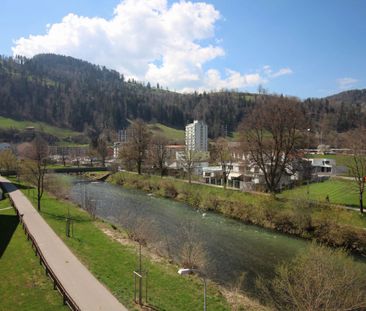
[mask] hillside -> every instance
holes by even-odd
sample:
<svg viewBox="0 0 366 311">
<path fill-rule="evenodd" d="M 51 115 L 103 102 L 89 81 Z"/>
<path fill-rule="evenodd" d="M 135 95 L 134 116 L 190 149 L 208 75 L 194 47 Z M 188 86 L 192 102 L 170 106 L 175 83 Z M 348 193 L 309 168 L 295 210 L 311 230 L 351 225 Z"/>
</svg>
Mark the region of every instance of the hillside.
<svg viewBox="0 0 366 311">
<path fill-rule="evenodd" d="M 366 105 L 366 89 L 361 89 L 363 90 L 352 90 L 346 91 L 330 96 L 326 97 L 327 100 L 333 103 L 339 104 L 343 102 L 343 103 L 347 104 Z"/>
<path fill-rule="evenodd" d="M 60 139 L 64 139 L 70 137 L 71 137 L 83 134 L 69 129 L 55 127 L 43 122 L 21 121 L 11 119 L 0 116 L 0 129 L 9 129 L 24 130 L 28 127 L 34 127 L 36 130 L 41 131 L 54 136 Z"/>
<path fill-rule="evenodd" d="M 152 123 L 154 124 L 149 124 L 149 128 L 153 133 L 155 135 L 159 135 L 157 134 L 164 136 L 170 141 L 178 143 L 184 143 L 185 135 L 185 131 L 183 130 L 179 130 L 157 123 Z"/>
<path fill-rule="evenodd" d="M 0 62 L 0 110 L 2 116 L 20 120 L 24 119 L 36 121 L 42 121 L 60 127 L 70 128 L 77 131 L 82 131 L 89 127 L 119 129 L 125 127 L 128 119 L 140 118 L 148 122 L 159 123 L 179 129 L 184 129 L 184 125 L 196 118 L 205 119 L 209 126 L 209 136 L 217 136 L 221 134 L 223 128 L 227 125 L 229 131 L 234 130 L 247 110 L 252 104 L 252 100 L 243 93 L 222 92 L 206 94 L 191 94 L 185 95 L 165 90 L 158 85 L 154 87 L 149 84 L 145 85 L 132 80 L 125 81 L 124 76 L 115 71 L 111 70 L 69 57 L 48 54 L 35 56 L 31 60 L 21 57 L 13 58 L 1 57 Z"/>
<path fill-rule="evenodd" d="M 70 57 L 48 54 L 42 54 L 29 59 L 22 57 L 11 58 L 7 57 L 0 57 L 0 115 L 7 118 L 46 123 L 61 128 L 65 128 L 80 132 L 90 129 L 122 129 L 128 125 L 128 120 L 140 118 L 149 123 L 159 123 L 182 131 L 185 125 L 195 119 L 204 119 L 208 125 L 210 138 L 218 137 L 227 131 L 234 132 L 243 118 L 257 102 L 258 94 L 227 91 L 185 94 L 169 91 L 158 85 L 154 86 L 126 79 L 122 74 L 112 70 Z M 310 116 L 308 126 L 318 131 L 325 119 L 328 127 L 326 131 L 346 131 L 366 121 L 364 97 L 365 90 L 362 90 L 355 105 L 348 105 L 348 100 L 355 101 L 356 91 L 346 92 L 324 99 L 308 99 L 303 102 L 305 113 Z"/>
</svg>

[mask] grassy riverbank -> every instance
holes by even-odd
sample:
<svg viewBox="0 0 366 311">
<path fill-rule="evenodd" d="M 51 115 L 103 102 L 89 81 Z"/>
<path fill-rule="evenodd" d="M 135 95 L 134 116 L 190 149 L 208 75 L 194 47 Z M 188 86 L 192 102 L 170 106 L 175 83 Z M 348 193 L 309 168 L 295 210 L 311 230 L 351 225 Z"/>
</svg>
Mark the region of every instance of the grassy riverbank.
<svg viewBox="0 0 366 311">
<path fill-rule="evenodd" d="M 319 203 L 309 202 L 303 197 L 299 196 L 295 199 L 277 199 L 267 195 L 251 194 L 203 185 L 195 184 L 190 185 L 183 181 L 167 178 L 162 179 L 156 176 L 140 176 L 134 173 L 120 172 L 109 177 L 110 182 L 130 188 L 139 189 L 153 193 L 160 196 L 177 200 L 188 204 L 195 208 L 214 211 L 248 223 L 309 239 L 315 239 L 328 245 L 336 247 L 343 247 L 366 255 L 366 217 L 356 212 Z"/>
<path fill-rule="evenodd" d="M 13 311 L 21 310 L 38 311 L 45 310 L 45 305 L 49 311 L 64 310 L 70 310 L 62 304 L 62 299 L 57 291 L 53 290 L 53 285 L 50 279 L 45 276 L 44 270 L 39 264 L 39 259 L 35 255 L 30 243 L 27 239 L 15 213 L 14 209 L 3 209 L 10 206 L 9 199 L 0 201 L 0 305 L 0 310 Z"/>
<path fill-rule="evenodd" d="M 61 201 L 45 193 L 42 202 L 42 215 L 54 230 L 97 278 L 101 280 L 124 305 L 132 310 L 139 310 L 133 302 L 133 272 L 138 266 L 137 245 L 131 242 L 120 243 L 127 240 L 124 232 L 100 220 L 93 220 L 86 212 L 69 202 Z M 143 258 L 143 267 L 149 271 L 149 303 L 159 310 L 196 310 L 202 308 L 203 290 L 202 281 L 196 277 L 182 277 L 177 274 L 178 267 L 161 258 L 151 258 L 145 251 Z M 207 305 L 212 310 L 230 310 L 230 306 L 219 289 L 215 284 L 209 283 Z M 65 218 L 69 212 L 74 221 L 74 236 L 70 238 L 65 238 Z M 264 310 L 262 306 L 248 299 L 245 304 L 245 310 Z M 31 198 L 31 193 L 24 191 Z"/>
</svg>

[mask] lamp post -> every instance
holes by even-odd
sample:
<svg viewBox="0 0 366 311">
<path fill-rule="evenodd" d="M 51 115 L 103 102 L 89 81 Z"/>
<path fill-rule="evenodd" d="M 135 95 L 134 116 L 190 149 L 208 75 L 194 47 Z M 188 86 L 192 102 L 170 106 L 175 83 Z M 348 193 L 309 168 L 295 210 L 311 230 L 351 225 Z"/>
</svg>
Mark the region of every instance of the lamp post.
<svg viewBox="0 0 366 311">
<path fill-rule="evenodd" d="M 310 182 L 309 178 L 311 178 L 311 174 L 310 177 L 308 175 L 307 186 L 307 192 L 308 202 L 310 205 Z M 310 133 L 311 129 L 309 127 L 307 130 L 308 149 L 308 152 L 310 152 Z"/>
<path fill-rule="evenodd" d="M 206 296 L 207 286 L 206 277 L 202 272 L 197 269 L 183 268 L 182 268 L 178 270 L 178 274 L 184 276 L 184 275 L 188 275 L 194 273 L 196 273 L 200 275 L 202 280 L 204 284 L 204 306 L 203 310 L 205 311 L 207 310 L 206 305 Z"/>
</svg>

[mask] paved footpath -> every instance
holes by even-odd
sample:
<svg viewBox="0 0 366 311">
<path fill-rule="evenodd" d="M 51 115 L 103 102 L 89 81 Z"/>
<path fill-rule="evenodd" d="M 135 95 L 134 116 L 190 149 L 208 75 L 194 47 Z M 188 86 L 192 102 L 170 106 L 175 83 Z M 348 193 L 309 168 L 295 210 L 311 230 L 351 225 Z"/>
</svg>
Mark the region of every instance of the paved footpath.
<svg viewBox="0 0 366 311">
<path fill-rule="evenodd" d="M 30 201 L 12 184 L 6 179 L 0 176 L 0 182 L 5 190 L 8 192 L 19 214 L 23 214 L 23 220 L 39 246 L 48 264 L 68 293 L 76 303 L 81 310 L 90 311 L 128 311 L 87 269 L 68 248 L 64 243 L 54 232 L 32 205 Z"/>
</svg>

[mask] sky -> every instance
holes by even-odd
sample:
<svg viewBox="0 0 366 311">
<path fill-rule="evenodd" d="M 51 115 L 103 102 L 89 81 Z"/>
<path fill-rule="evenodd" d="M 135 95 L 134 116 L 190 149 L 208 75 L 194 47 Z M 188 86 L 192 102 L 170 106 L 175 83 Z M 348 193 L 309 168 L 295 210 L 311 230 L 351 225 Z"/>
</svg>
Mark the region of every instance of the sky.
<svg viewBox="0 0 366 311">
<path fill-rule="evenodd" d="M 366 89 L 366 0 L 214 0 L 188 1 L 158 0 L 31 0 L 2 0 L 0 15 L 0 54 L 9 56 L 20 55 L 31 57 L 40 53 L 53 53 L 71 56 L 119 71 L 127 77 L 154 84 L 158 83 L 172 90 L 183 92 L 224 89 L 257 92 L 259 85 L 269 92 L 296 96 L 301 98 L 322 97 L 351 89 Z"/>
</svg>

